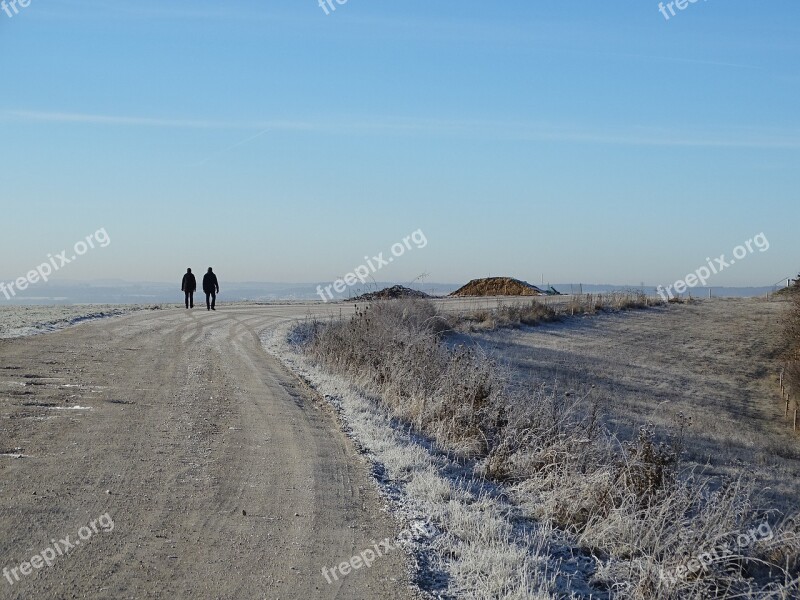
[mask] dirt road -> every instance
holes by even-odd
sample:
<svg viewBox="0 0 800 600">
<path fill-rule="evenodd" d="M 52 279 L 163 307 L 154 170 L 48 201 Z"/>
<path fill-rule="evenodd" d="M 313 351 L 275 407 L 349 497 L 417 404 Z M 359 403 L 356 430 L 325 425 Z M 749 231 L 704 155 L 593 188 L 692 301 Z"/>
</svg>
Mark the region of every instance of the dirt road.
<svg viewBox="0 0 800 600">
<path fill-rule="evenodd" d="M 367 475 L 368 470 L 330 415 L 262 349 L 257 333 L 269 325 L 308 312 L 308 307 L 235 306 L 214 311 L 174 309 L 143 312 L 31 338 L 0 341 L 0 515 L 0 559 L 9 576 L 0 576 L 0 598 L 302 598 L 410 598 L 404 555 L 398 550 L 329 584 L 321 573 L 398 531 Z M 26 575 L 20 565 L 56 546 L 66 553 Z M 65 535 L 74 548 L 64 550 Z"/>
</svg>

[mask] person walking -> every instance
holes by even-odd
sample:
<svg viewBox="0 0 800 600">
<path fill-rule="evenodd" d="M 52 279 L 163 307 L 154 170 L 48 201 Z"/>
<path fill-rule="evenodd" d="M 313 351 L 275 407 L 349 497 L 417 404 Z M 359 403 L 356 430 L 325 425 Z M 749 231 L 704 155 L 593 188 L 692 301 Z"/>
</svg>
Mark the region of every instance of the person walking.
<svg viewBox="0 0 800 600">
<path fill-rule="evenodd" d="M 197 288 L 196 276 L 192 273 L 191 268 L 187 268 L 187 272 L 183 276 L 181 289 L 185 294 L 185 299 L 186 309 L 193 308 L 193 295 Z"/>
<path fill-rule="evenodd" d="M 211 267 L 209 267 L 208 272 L 204 275 L 203 282 L 203 290 L 206 295 L 207 310 L 215 310 L 215 304 L 216 296 L 219 292 L 219 287 L 217 277 L 213 272 Z"/>
</svg>

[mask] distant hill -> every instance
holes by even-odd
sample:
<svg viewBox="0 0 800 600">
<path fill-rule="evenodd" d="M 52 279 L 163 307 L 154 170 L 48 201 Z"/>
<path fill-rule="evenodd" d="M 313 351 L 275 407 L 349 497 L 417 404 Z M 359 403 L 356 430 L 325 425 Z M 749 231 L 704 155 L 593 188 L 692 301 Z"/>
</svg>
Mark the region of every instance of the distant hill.
<svg viewBox="0 0 800 600">
<path fill-rule="evenodd" d="M 537 287 L 524 281 L 508 277 L 491 277 L 489 278 L 476 279 L 471 281 L 451 294 L 452 297 L 499 296 L 536 296 L 545 294 L 544 291 Z"/>
</svg>

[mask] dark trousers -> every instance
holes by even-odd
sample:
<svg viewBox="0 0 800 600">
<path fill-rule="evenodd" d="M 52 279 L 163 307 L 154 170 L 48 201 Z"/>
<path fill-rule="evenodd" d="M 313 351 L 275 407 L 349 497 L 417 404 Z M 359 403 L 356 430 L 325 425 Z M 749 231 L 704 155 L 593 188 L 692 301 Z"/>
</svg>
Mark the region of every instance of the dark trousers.
<svg viewBox="0 0 800 600">
<path fill-rule="evenodd" d="M 215 308 L 215 304 L 216 294 L 215 292 L 206 292 L 206 299 L 207 309 L 210 310 Z"/>
<path fill-rule="evenodd" d="M 193 296 L 194 292 L 185 292 L 185 298 L 186 308 L 193 308 Z"/>
</svg>

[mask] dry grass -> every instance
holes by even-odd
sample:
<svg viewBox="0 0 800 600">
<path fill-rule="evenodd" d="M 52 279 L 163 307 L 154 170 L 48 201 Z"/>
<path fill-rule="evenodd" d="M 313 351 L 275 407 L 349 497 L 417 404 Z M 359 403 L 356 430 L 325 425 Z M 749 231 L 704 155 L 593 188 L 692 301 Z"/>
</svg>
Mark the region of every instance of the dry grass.
<svg viewBox="0 0 800 600">
<path fill-rule="evenodd" d="M 561 320 L 568 317 L 597 314 L 601 312 L 608 312 L 641 309 L 663 305 L 661 299 L 649 297 L 640 292 L 616 292 L 605 294 L 587 294 L 573 297 L 568 303 L 549 305 L 535 299 L 526 305 L 508 305 L 493 309 L 484 309 L 456 315 L 450 318 L 451 328 L 462 331 L 491 331 L 496 329 L 518 327 L 523 325 L 532 326 Z"/>
<path fill-rule="evenodd" d="M 432 440 L 440 449 L 474 466 L 474 478 L 488 478 L 503 485 L 526 516 L 570 536 L 596 558 L 594 585 L 609 592 L 609 598 L 757 598 L 768 586 L 775 598 L 797 597 L 798 545 L 791 527 L 777 535 L 788 535 L 782 546 L 746 546 L 725 561 L 674 581 L 659 576 L 662 570 L 669 571 L 731 533 L 756 527 L 767 518 L 752 507 L 749 487 L 735 481 L 713 488 L 701 478 L 680 474 L 681 433 L 669 441 L 658 443 L 652 427 L 642 427 L 636 438 L 621 444 L 599 424 L 597 410 L 575 410 L 584 399 L 568 399 L 542 388 L 526 396 L 506 384 L 509 376 L 482 351 L 461 345 L 451 348 L 443 340 L 447 322 L 429 301 L 378 302 L 347 321 L 308 322 L 298 330 L 305 353 L 326 369 L 355 382 L 378 398 L 393 415 Z M 617 298 L 603 303 L 589 296 L 580 305 L 584 312 L 648 306 L 648 300 Z M 502 309 L 508 320 L 525 318 L 525 308 L 550 319 L 554 314 L 533 305 L 524 308 L 518 316 L 512 309 Z"/>
<path fill-rule="evenodd" d="M 485 309 L 477 310 L 450 317 L 450 324 L 453 329 L 465 331 L 488 331 L 500 328 L 518 327 L 522 325 L 534 326 L 544 323 L 556 321 L 562 318 L 558 312 L 549 306 L 537 301 L 533 301 L 528 304 L 503 306 L 495 309 Z"/>
<path fill-rule="evenodd" d="M 686 297 L 676 296 L 670 297 L 668 301 L 669 304 L 690 304 L 688 305 L 696 304 L 700 301 L 690 295 Z"/>
<path fill-rule="evenodd" d="M 791 289 L 790 298 L 791 305 L 788 312 L 786 331 L 787 352 L 786 363 L 786 370 L 787 380 L 793 397 L 796 404 L 800 406 L 800 277 Z"/>
</svg>

